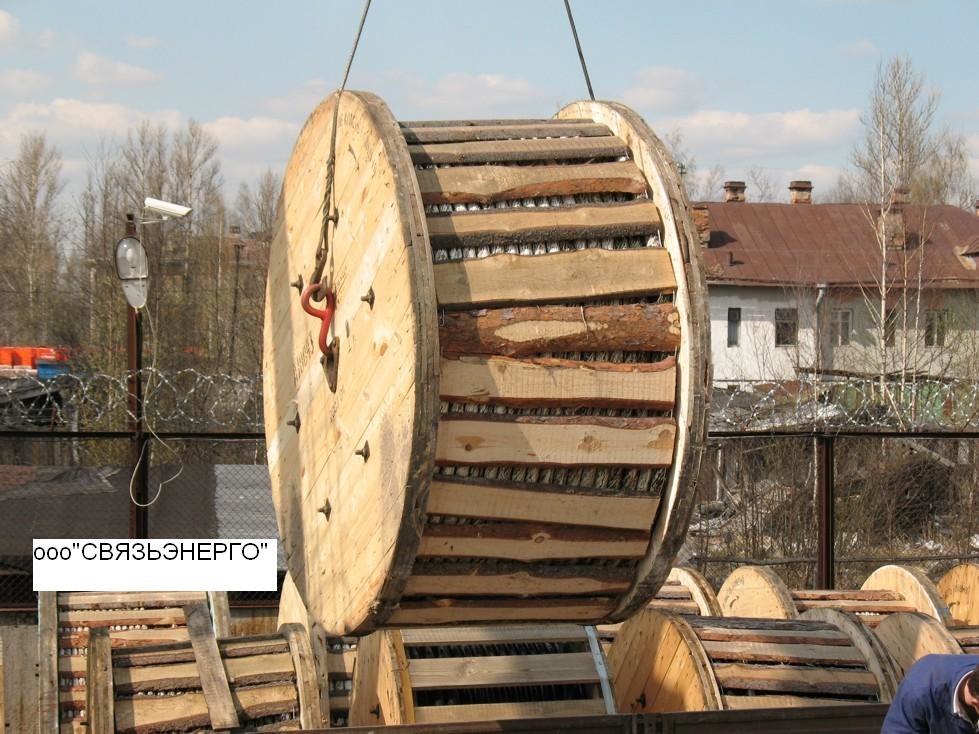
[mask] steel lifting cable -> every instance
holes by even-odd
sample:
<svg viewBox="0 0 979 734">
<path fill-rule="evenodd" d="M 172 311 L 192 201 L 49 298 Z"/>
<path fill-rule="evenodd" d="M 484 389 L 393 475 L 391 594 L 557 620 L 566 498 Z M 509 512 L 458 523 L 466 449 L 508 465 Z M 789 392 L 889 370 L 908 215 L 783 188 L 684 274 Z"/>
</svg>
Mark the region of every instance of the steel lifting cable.
<svg viewBox="0 0 979 734">
<path fill-rule="evenodd" d="M 595 97 L 590 79 L 589 73 L 583 53 L 570 5 L 570 0 L 564 0 L 564 4 L 566 9 L 569 22 L 577 50 L 578 55 L 589 94 L 591 100 L 595 102 Z"/>
</svg>

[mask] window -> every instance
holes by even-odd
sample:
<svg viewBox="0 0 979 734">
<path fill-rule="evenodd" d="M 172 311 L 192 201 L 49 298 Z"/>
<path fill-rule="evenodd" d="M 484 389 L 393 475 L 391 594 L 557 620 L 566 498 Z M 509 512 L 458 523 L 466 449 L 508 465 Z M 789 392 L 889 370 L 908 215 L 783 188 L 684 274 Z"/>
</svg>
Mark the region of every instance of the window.
<svg viewBox="0 0 979 734">
<path fill-rule="evenodd" d="M 947 310 L 928 310 L 925 315 L 925 346 L 932 347 L 940 347 L 945 345 L 946 332 L 948 327 L 949 313 Z"/>
<path fill-rule="evenodd" d="M 797 344 L 798 336 L 798 311 L 794 308 L 775 308 L 775 346 L 792 346 Z"/>
<path fill-rule="evenodd" d="M 727 315 L 727 347 L 739 346 L 739 342 L 741 318 L 741 308 L 728 308 Z"/>
<path fill-rule="evenodd" d="M 844 346 L 850 344 L 852 314 L 851 310 L 835 309 L 831 311 L 830 330 L 830 341 L 833 346 Z"/>
</svg>

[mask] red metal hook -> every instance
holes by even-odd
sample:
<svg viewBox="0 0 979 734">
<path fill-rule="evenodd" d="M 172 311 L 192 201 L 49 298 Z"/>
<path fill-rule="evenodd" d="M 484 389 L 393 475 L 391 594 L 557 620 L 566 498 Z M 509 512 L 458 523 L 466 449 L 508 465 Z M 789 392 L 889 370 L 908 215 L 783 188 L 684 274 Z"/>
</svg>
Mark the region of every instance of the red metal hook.
<svg viewBox="0 0 979 734">
<path fill-rule="evenodd" d="M 307 313 L 318 318 L 322 319 L 322 323 L 318 341 L 321 352 L 325 355 L 330 353 L 330 348 L 327 342 L 329 329 L 332 323 L 336 307 L 336 297 L 333 291 L 325 289 L 326 308 L 321 309 L 314 307 L 310 302 L 311 297 L 320 289 L 320 283 L 312 283 L 304 291 L 301 298 L 302 307 Z"/>
</svg>

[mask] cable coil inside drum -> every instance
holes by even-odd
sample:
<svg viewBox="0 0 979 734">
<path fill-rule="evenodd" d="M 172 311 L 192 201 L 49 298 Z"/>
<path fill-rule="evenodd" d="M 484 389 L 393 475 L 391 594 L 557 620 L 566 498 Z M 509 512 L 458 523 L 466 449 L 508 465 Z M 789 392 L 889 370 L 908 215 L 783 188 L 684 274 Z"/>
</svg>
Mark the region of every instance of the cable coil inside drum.
<svg viewBox="0 0 979 734">
<path fill-rule="evenodd" d="M 686 530 L 705 439 L 709 377 L 706 299 L 698 242 L 680 180 L 663 146 L 637 114 L 617 103 L 573 102 L 549 120 L 397 122 L 379 97 L 347 91 L 323 101 L 302 130 L 286 170 L 267 286 L 264 359 L 266 436 L 275 507 L 290 572 L 311 615 L 332 635 L 362 634 L 379 627 L 534 621 L 621 621 L 652 597 L 665 579 Z M 324 285 L 337 295 L 332 335 L 338 369 L 329 376 L 316 351 L 319 322 L 304 315 L 294 283 L 301 274 L 308 283 L 325 239 Z M 335 150 L 333 177 L 324 175 Z"/>
</svg>

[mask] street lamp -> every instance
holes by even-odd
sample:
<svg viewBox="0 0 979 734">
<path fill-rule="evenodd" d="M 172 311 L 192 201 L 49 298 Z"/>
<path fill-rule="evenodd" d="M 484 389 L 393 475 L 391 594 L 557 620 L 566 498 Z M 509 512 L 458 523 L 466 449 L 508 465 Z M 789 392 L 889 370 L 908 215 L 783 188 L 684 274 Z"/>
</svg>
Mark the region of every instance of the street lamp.
<svg viewBox="0 0 979 734">
<path fill-rule="evenodd" d="M 142 367 L 143 339 L 141 310 L 146 304 L 149 281 L 149 266 L 145 250 L 137 235 L 137 222 L 134 214 L 126 214 L 126 234 L 117 244 L 115 252 L 115 265 L 127 302 L 127 325 L 128 391 L 134 472 L 131 482 L 131 500 L 129 519 L 129 534 L 131 538 L 149 538 L 148 503 L 149 494 L 148 477 L 148 442 L 143 429 L 144 408 L 143 403 Z M 147 197 L 144 203 L 144 211 L 138 222 L 142 225 L 183 217 L 190 212 L 190 208 Z M 147 218 L 147 213 L 158 215 L 155 219 Z"/>
</svg>

